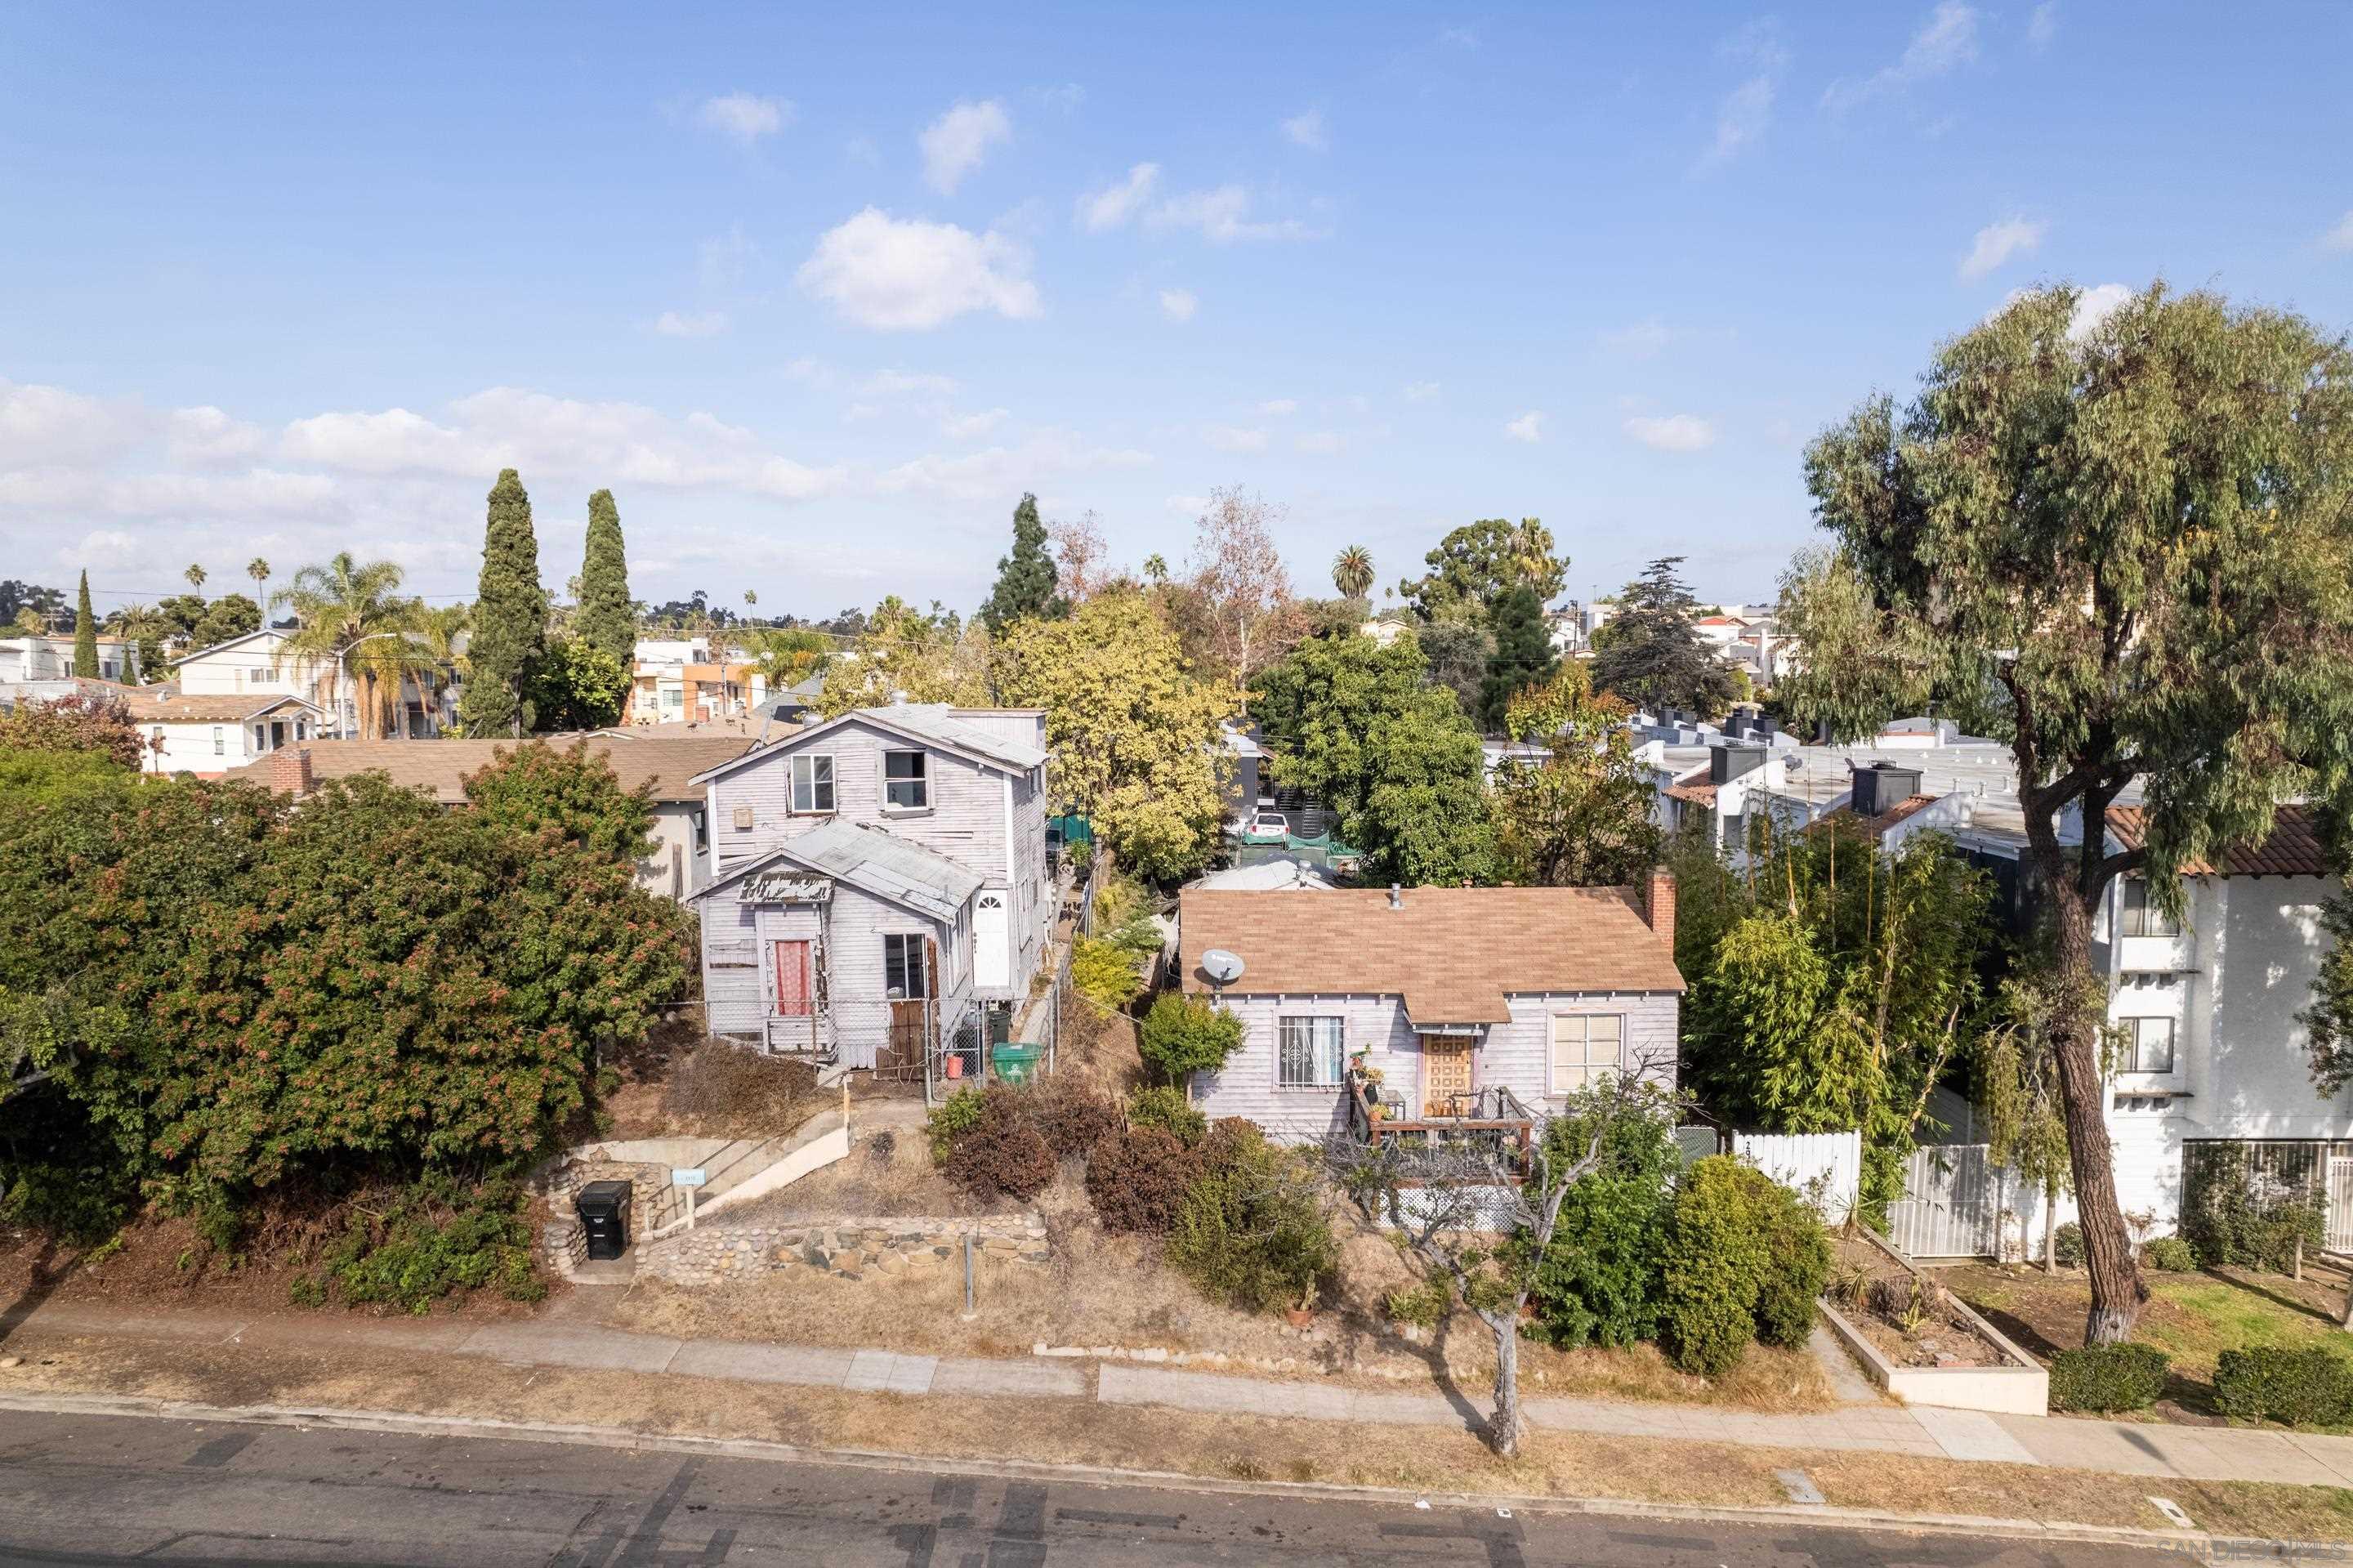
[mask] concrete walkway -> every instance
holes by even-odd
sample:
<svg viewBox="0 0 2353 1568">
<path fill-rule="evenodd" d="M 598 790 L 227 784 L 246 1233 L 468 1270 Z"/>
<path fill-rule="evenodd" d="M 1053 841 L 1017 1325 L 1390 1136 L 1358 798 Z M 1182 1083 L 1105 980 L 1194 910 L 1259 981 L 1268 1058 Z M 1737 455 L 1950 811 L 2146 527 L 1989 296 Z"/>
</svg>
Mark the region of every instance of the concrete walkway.
<svg viewBox="0 0 2353 1568">
<path fill-rule="evenodd" d="M 474 1356 L 514 1365 L 615 1370 L 650 1374 L 923 1396 L 1083 1399 L 1109 1404 L 1275 1418 L 1463 1429 L 1480 1425 L 1488 1397 L 1483 1388 L 1453 1393 L 1374 1390 L 1327 1381 L 1283 1381 L 1102 1362 L 1091 1380 L 1087 1364 L 1065 1360 L 991 1360 L 674 1338 L 554 1320 L 476 1325 L 443 1319 L 235 1319 L 193 1314 L 140 1314 L 52 1302 L 29 1314 L 16 1333 L 114 1337 L 297 1351 L 385 1350 Z M 2353 1437 L 2014 1415 L 1862 1403 L 1815 1414 L 1770 1415 L 1705 1406 L 1536 1397 L 1524 1401 L 1529 1421 L 1546 1430 L 1802 1450 L 1875 1452 L 1947 1460 L 2046 1466 L 2137 1477 L 2353 1486 Z"/>
</svg>

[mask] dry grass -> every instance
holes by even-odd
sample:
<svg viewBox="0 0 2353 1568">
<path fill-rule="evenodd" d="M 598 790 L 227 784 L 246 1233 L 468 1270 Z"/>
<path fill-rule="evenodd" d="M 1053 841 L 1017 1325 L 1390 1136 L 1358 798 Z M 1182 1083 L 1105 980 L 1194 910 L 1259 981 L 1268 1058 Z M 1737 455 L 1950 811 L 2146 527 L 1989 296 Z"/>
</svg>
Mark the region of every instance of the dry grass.
<svg viewBox="0 0 2353 1568">
<path fill-rule="evenodd" d="M 1534 1435 L 1520 1459 L 1498 1462 L 1467 1432 L 1229 1417 L 1052 1400 L 915 1399 L 639 1374 L 512 1368 L 476 1360 L 370 1353 L 317 1353 L 88 1340 L 37 1340 L 18 1335 L 9 1347 L 34 1361 L 0 1377 L 0 1389 L 146 1395 L 223 1404 L 277 1404 L 617 1426 L 653 1435 L 744 1438 L 906 1455 L 1094 1465 L 1224 1478 L 1384 1486 L 1422 1491 L 1595 1498 L 1682 1505 L 1776 1506 L 1786 1500 L 1772 1470 L 1802 1466 L 1835 1507 L 2165 1529 L 2142 1480 L 2042 1468 L 1545 1433 Z M 2353 1494 L 2336 1489 L 2168 1480 L 2166 1489 L 2207 1531 L 2288 1539 L 2353 1541 Z"/>
<path fill-rule="evenodd" d="M 732 1042 L 708 1038 L 672 1058 L 663 1102 L 671 1136 L 767 1138 L 784 1136 L 797 1129 L 828 1102 L 817 1088 L 815 1065 L 798 1059 L 773 1056 Z"/>
<path fill-rule="evenodd" d="M 1019 1202 L 982 1204 L 940 1173 L 932 1161 L 918 1105 L 885 1118 L 873 1107 L 852 1117 L 857 1137 L 849 1158 L 811 1173 L 768 1198 L 754 1201 L 729 1213 L 728 1224 L 763 1224 L 812 1218 L 875 1217 L 900 1215 L 960 1216 L 1022 1212 Z"/>
</svg>

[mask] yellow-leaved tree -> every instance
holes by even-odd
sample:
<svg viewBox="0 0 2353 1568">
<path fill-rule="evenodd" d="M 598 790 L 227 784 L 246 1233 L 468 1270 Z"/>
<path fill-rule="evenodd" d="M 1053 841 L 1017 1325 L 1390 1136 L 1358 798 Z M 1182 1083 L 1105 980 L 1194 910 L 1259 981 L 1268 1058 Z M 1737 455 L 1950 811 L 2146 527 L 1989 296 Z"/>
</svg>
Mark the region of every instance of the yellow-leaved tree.
<svg viewBox="0 0 2353 1568">
<path fill-rule="evenodd" d="M 902 697 L 908 702 L 983 707 L 994 705 L 989 678 L 990 648 L 986 629 L 976 620 L 966 624 L 934 602 L 931 611 L 919 611 L 893 595 L 883 599 L 852 649 L 828 661 L 818 706 L 828 718 L 861 707 L 886 705 Z"/>
</svg>

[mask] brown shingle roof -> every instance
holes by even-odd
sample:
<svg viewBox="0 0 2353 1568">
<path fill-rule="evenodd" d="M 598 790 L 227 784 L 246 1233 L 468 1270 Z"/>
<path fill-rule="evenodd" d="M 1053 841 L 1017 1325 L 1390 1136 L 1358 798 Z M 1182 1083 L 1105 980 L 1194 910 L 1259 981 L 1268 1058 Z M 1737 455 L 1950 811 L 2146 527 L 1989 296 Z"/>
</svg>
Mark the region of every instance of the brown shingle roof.
<svg viewBox="0 0 2353 1568">
<path fill-rule="evenodd" d="M 169 685 L 123 689 L 119 693 L 133 722 L 146 726 L 157 724 L 241 722 L 289 704 L 322 713 L 316 705 L 289 694 L 255 693 L 188 695 Z"/>
<path fill-rule="evenodd" d="M 1390 909 L 1385 889 L 1347 889 L 1311 893 L 1187 889 L 1180 898 L 1179 944 L 1185 990 L 1208 991 L 1199 955 L 1221 948 L 1243 957 L 1246 972 L 1225 991 L 1245 994 L 1398 994 L 1418 1025 L 1506 1022 L 1506 993 L 1683 991 L 1669 946 L 1649 928 L 1627 888 L 1416 888 L 1404 890 L 1401 909 Z"/>
<path fill-rule="evenodd" d="M 2313 809 L 2301 805 L 2283 805 L 2276 808 L 2273 832 L 2259 844 L 2234 847 L 2223 855 L 2220 875 L 2327 875 L 2332 870 Z M 2142 807 L 2111 806 L 2105 814 L 2109 832 L 2126 851 L 2146 846 L 2147 813 Z M 2183 875 L 2217 875 L 2216 868 L 2204 860 L 2185 863 L 2179 869 Z"/>
<path fill-rule="evenodd" d="M 499 751 L 512 751 L 520 743 L 511 739 L 413 739 L 372 741 L 326 740 L 307 743 L 314 780 L 353 777 L 364 772 L 382 772 L 400 786 L 425 789 L 444 804 L 464 803 L 463 779 L 491 764 Z M 723 736 L 690 737 L 591 736 L 589 748 L 606 759 L 625 789 L 650 781 L 653 800 L 661 802 L 691 802 L 702 800 L 704 792 L 688 782 L 701 772 L 740 756 L 754 744 L 748 736 Z M 268 758 L 230 771 L 229 777 L 270 783 Z M 542 737 L 556 747 L 567 747 L 581 737 L 575 735 Z"/>
</svg>

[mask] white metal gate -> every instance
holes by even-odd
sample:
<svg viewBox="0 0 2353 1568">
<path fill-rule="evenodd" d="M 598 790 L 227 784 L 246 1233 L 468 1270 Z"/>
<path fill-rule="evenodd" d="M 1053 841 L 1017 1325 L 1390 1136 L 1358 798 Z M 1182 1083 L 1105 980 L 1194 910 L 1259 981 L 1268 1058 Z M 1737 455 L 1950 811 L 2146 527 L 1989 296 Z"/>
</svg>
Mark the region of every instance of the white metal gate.
<svg viewBox="0 0 2353 1568">
<path fill-rule="evenodd" d="M 1889 1238 L 1912 1257 L 2000 1256 L 2001 1220 L 2008 1208 L 2009 1173 L 1991 1163 L 1989 1144 L 1924 1146 L 1910 1155 L 1905 1167 L 1905 1196 L 1889 1206 Z"/>
<path fill-rule="evenodd" d="M 2333 1156 L 2327 1160 L 2327 1172 L 2326 1246 L 2331 1252 L 2353 1253 L 2353 1157 Z"/>
<path fill-rule="evenodd" d="M 1861 1169 L 1861 1139 L 1859 1131 L 1774 1135 L 1734 1134 L 1733 1154 L 1757 1166 L 1779 1183 L 1799 1192 L 1817 1206 L 1826 1223 L 1842 1224 L 1858 1201 Z"/>
</svg>

